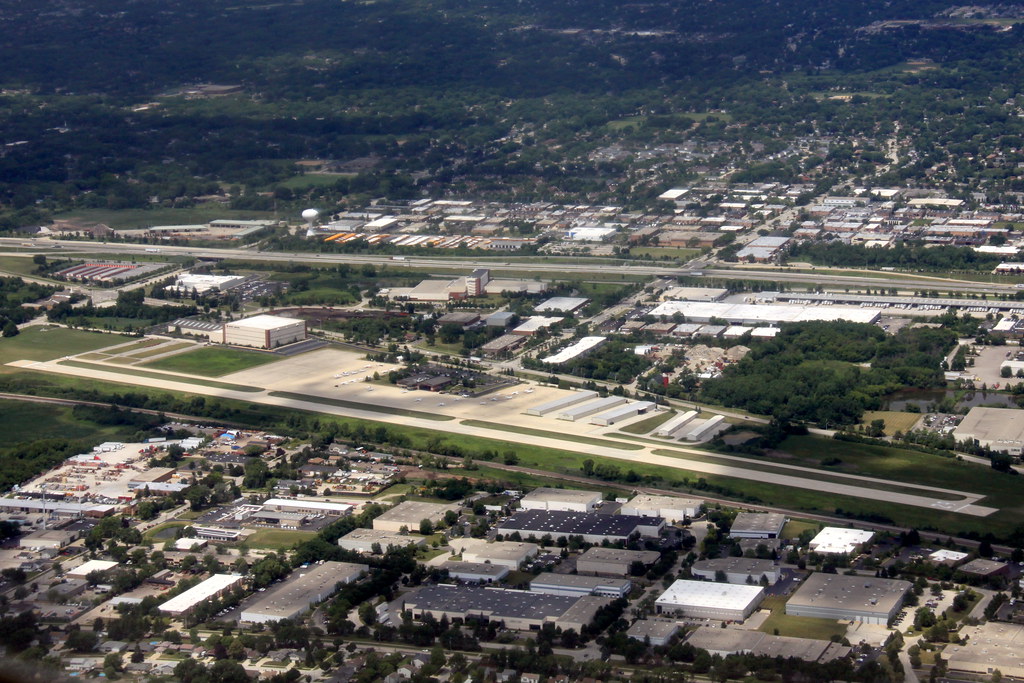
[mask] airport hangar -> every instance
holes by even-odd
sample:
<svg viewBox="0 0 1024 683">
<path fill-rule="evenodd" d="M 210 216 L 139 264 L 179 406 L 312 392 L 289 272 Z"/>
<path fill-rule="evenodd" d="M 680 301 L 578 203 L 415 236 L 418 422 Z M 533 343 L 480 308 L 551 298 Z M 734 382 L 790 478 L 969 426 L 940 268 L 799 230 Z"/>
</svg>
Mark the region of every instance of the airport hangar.
<svg viewBox="0 0 1024 683">
<path fill-rule="evenodd" d="M 307 333 L 306 321 L 270 315 L 258 315 L 252 317 L 226 323 L 223 329 L 223 343 L 230 345 L 243 346 L 265 349 L 271 349 L 306 339 Z"/>
</svg>

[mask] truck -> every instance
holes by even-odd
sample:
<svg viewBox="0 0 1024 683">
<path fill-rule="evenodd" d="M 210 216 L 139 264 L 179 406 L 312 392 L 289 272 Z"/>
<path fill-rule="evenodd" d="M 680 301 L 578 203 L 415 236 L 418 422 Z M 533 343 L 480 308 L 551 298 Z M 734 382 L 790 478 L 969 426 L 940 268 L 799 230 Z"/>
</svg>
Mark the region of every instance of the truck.
<svg viewBox="0 0 1024 683">
<path fill-rule="evenodd" d="M 156 253 L 160 253 L 162 249 L 158 248 L 145 248 L 146 253 L 147 252 Z"/>
</svg>

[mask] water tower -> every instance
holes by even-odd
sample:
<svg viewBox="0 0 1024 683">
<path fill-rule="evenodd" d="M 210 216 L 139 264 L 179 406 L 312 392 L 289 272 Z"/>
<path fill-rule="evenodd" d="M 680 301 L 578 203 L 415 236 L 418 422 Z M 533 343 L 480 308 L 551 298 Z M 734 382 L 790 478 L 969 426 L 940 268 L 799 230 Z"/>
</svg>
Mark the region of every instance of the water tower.
<svg viewBox="0 0 1024 683">
<path fill-rule="evenodd" d="M 314 228 L 316 222 L 319 216 L 319 210 L 312 208 L 310 208 L 303 211 L 301 215 L 307 226 L 306 237 L 312 237 L 316 235 Z"/>
</svg>

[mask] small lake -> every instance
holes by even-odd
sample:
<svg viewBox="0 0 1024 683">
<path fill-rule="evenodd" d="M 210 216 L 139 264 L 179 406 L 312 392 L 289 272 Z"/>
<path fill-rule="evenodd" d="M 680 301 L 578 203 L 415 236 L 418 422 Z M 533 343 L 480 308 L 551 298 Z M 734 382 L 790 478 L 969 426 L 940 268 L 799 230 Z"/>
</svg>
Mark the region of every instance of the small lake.
<svg viewBox="0 0 1024 683">
<path fill-rule="evenodd" d="M 883 399 L 883 409 L 893 411 L 906 411 L 908 406 L 915 406 L 923 413 L 928 411 L 929 407 L 948 398 L 956 398 L 957 392 L 949 390 L 932 389 L 928 390 L 906 389 L 889 395 Z M 1003 407 L 1017 408 L 1017 405 L 1009 395 L 992 392 L 973 391 L 965 393 L 956 405 L 957 408 L 967 409 L 978 406 Z"/>
</svg>

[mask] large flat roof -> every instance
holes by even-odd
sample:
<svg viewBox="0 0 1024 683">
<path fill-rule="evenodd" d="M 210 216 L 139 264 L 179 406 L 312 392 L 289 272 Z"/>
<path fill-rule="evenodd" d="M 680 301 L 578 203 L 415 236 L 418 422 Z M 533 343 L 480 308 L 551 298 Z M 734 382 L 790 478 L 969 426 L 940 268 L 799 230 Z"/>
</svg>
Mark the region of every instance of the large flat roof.
<svg viewBox="0 0 1024 683">
<path fill-rule="evenodd" d="M 911 584 L 906 581 L 858 576 L 851 576 L 814 572 L 801 586 L 788 601 L 788 606 L 887 613 L 900 603 Z"/>
<path fill-rule="evenodd" d="M 299 609 L 306 607 L 324 597 L 339 583 L 346 583 L 369 569 L 368 565 L 332 561 L 304 569 L 297 569 L 285 583 L 272 589 L 244 608 L 243 612 L 250 614 L 257 614 L 266 619 L 282 619 L 290 617 Z"/>
<path fill-rule="evenodd" d="M 535 501 L 552 502 L 593 503 L 599 502 L 602 496 L 600 492 L 568 489 L 563 489 L 544 487 L 540 487 L 523 496 L 520 502 L 531 502 Z"/>
<path fill-rule="evenodd" d="M 488 542 L 482 539 L 470 539 L 452 539 L 452 545 L 459 548 L 463 555 L 469 555 L 479 560 L 502 561 L 521 561 L 538 553 L 541 547 L 533 543 L 507 541 L 493 542 Z"/>
<path fill-rule="evenodd" d="M 424 586 L 414 591 L 404 598 L 406 605 L 423 610 L 459 613 L 488 613 L 491 619 L 499 619 L 503 617 L 541 620 L 560 617 L 570 611 L 582 597 L 562 596 L 507 589 L 440 584 L 432 586 Z"/>
<path fill-rule="evenodd" d="M 639 494 L 630 500 L 626 505 L 630 507 L 640 507 L 648 509 L 679 509 L 693 507 L 698 508 L 704 506 L 704 500 L 661 495 L 643 494 Z"/>
<path fill-rule="evenodd" d="M 77 567 L 70 569 L 66 572 L 68 576 L 77 577 L 84 577 L 88 574 L 94 571 L 105 571 L 117 566 L 118 562 L 99 560 L 89 560 Z"/>
<path fill-rule="evenodd" d="M 650 311 L 651 316 L 672 316 L 677 313 L 687 318 L 698 319 L 718 318 L 733 322 L 755 321 L 762 322 L 793 322 L 845 320 L 854 322 L 873 323 L 879 316 L 882 310 L 872 308 L 848 306 L 816 306 L 789 304 L 776 305 L 760 304 L 736 304 L 700 301 L 674 301 L 665 301 Z"/>
<path fill-rule="evenodd" d="M 825 527 L 809 543 L 812 550 L 819 553 L 836 554 L 851 553 L 859 546 L 870 541 L 874 536 L 874 532 L 865 530 L 837 527 Z"/>
<path fill-rule="evenodd" d="M 952 433 L 957 440 L 970 439 L 992 442 L 992 448 L 999 450 L 1000 446 L 1020 448 L 1024 443 L 1024 412 L 1018 409 L 974 407 L 968 413 Z"/>
<path fill-rule="evenodd" d="M 745 573 L 758 578 L 761 574 L 777 571 L 778 569 L 773 560 L 739 557 L 727 557 L 725 558 L 716 558 L 696 561 L 692 566 L 692 570 L 714 572 L 721 571 L 736 574 Z"/>
<path fill-rule="evenodd" d="M 613 562 L 630 564 L 635 561 L 640 561 L 647 565 L 654 563 L 659 559 L 660 553 L 656 551 L 642 551 L 625 549 L 607 548 L 594 546 L 590 548 L 580 556 L 579 560 L 594 562 Z"/>
<path fill-rule="evenodd" d="M 754 533 L 763 532 L 780 533 L 785 524 L 786 519 L 784 514 L 778 513 L 753 513 L 741 512 L 736 517 L 731 526 L 731 532 L 741 532 Z"/>
<path fill-rule="evenodd" d="M 582 338 L 573 344 L 550 356 L 540 359 L 543 363 L 557 364 L 566 362 L 575 358 L 603 344 L 607 338 L 599 336 L 589 336 Z"/>
<path fill-rule="evenodd" d="M 850 648 L 825 640 L 777 636 L 755 631 L 736 629 L 724 629 L 701 626 L 688 637 L 687 642 L 696 648 L 712 651 L 731 653 L 746 653 L 787 659 L 795 658 L 810 662 L 821 661 L 829 661 L 845 656 L 850 652 Z"/>
<path fill-rule="evenodd" d="M 450 510 L 457 510 L 459 506 L 452 504 L 442 504 L 419 501 L 405 501 L 381 514 L 373 521 L 393 522 L 416 525 L 423 519 L 429 519 L 435 522 Z"/>
<path fill-rule="evenodd" d="M 345 514 L 353 509 L 353 505 L 341 503 L 334 503 L 310 500 L 274 498 L 270 498 L 263 502 L 263 506 L 297 507 L 320 510 L 337 514 Z"/>
<path fill-rule="evenodd" d="M 265 330 L 270 330 L 288 326 L 303 322 L 302 320 L 264 314 L 260 314 L 252 317 L 226 323 L 227 327 L 236 327 Z"/>
<path fill-rule="evenodd" d="M 744 610 L 752 603 L 759 600 L 764 590 L 759 586 L 686 580 L 676 580 L 655 602 L 659 605 L 675 606 L 679 605 L 697 608 L 735 610 Z"/>
<path fill-rule="evenodd" d="M 184 612 L 199 603 L 208 600 L 224 590 L 242 581 L 244 577 L 237 574 L 214 574 L 206 580 L 176 596 L 159 606 L 160 611 L 172 613 L 179 613 Z"/>
<path fill-rule="evenodd" d="M 628 537 L 641 526 L 656 526 L 664 523 L 663 518 L 626 515 L 617 515 L 549 510 L 526 510 L 517 513 L 499 525 L 499 529 L 503 532 L 518 531 L 537 534 L 542 536 L 546 534 L 559 535 L 598 535 L 622 537 Z"/>
</svg>

